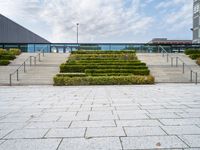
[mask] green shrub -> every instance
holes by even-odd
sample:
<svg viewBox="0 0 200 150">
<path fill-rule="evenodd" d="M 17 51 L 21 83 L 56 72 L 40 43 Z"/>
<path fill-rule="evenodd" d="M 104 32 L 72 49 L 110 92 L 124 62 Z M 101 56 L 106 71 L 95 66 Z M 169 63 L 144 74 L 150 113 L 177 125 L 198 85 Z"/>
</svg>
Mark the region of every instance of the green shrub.
<svg viewBox="0 0 200 150">
<path fill-rule="evenodd" d="M 189 55 L 190 58 L 194 60 L 200 57 L 200 54 L 193 54 Z"/>
<path fill-rule="evenodd" d="M 3 60 L 14 60 L 16 57 L 14 55 L 10 55 L 6 54 L 8 55 L 0 55 L 0 59 Z"/>
<path fill-rule="evenodd" d="M 132 73 L 92 73 L 88 74 L 88 76 L 130 76 L 134 74 Z"/>
<path fill-rule="evenodd" d="M 65 64 L 64 66 L 64 64 L 60 66 L 60 72 L 64 73 L 65 72 L 83 72 L 87 69 L 148 69 L 148 67 L 141 65 L 142 66 L 136 65 L 137 66 L 133 65 L 98 65 L 100 64 L 96 65 L 77 65 Z"/>
<path fill-rule="evenodd" d="M 119 59 L 124 60 L 137 60 L 137 56 L 134 54 L 83 54 L 85 55 L 81 54 L 72 54 L 69 59 L 70 61 L 77 60 L 121 60 Z"/>
<path fill-rule="evenodd" d="M 60 73 L 55 76 L 59 77 L 84 77 L 88 76 L 84 73 Z"/>
<path fill-rule="evenodd" d="M 10 62 L 9 60 L 8 60 L 0 60 L 0 66 L 5 66 L 11 63 Z"/>
<path fill-rule="evenodd" d="M 146 65 L 145 63 L 141 63 L 141 61 L 94 61 L 90 60 L 92 61 L 70 61 L 65 64 L 76 65 L 91 65 L 89 64 L 96 65 L 127 65 L 142 66 L 146 66 Z"/>
<path fill-rule="evenodd" d="M 115 54 L 130 53 L 135 53 L 135 50 L 128 50 L 118 51 L 114 51 L 108 50 L 110 51 L 102 50 L 88 50 L 90 51 L 86 50 L 80 50 L 76 51 L 73 51 L 72 54 Z"/>
<path fill-rule="evenodd" d="M 0 49 L 0 56 L 3 55 L 8 54 L 8 51 L 5 49 Z"/>
<path fill-rule="evenodd" d="M 200 58 L 198 58 L 197 61 L 196 61 L 199 66 L 200 64 Z"/>
<path fill-rule="evenodd" d="M 141 84 L 154 84 L 154 77 L 150 76 L 109 76 L 91 77 L 92 76 L 84 77 L 56 77 L 58 76 L 54 77 L 54 85 L 59 86 L 68 85 L 124 85 Z"/>
<path fill-rule="evenodd" d="M 21 54 L 21 50 L 19 49 L 18 49 L 14 48 L 16 49 L 12 48 L 10 50 L 9 48 L 9 53 L 13 55 L 20 55 Z"/>
<path fill-rule="evenodd" d="M 188 49 L 186 50 L 185 51 L 186 56 L 187 55 L 196 54 L 200 54 L 200 49 Z"/>
<path fill-rule="evenodd" d="M 135 69 L 86 69 L 85 72 L 86 74 L 91 75 L 94 73 L 131 73 L 135 75 L 149 75 L 150 73 L 151 72 L 147 69 L 137 69 L 139 70 Z"/>
</svg>

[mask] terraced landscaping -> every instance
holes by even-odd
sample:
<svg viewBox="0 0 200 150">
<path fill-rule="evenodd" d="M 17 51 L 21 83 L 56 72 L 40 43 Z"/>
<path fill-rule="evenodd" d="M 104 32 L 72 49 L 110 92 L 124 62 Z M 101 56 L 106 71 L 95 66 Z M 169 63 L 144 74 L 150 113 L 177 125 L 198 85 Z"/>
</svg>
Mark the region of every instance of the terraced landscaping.
<svg viewBox="0 0 200 150">
<path fill-rule="evenodd" d="M 60 73 L 54 77 L 54 85 L 120 85 L 141 84 L 154 84 L 154 77 L 150 75 L 150 72 L 148 68 L 145 63 L 141 62 L 137 57 L 135 51 L 92 51 L 80 50 L 78 51 L 72 52 L 68 60 L 65 64 L 61 64 L 60 69 Z"/>
<path fill-rule="evenodd" d="M 196 62 L 199 66 L 200 64 L 200 50 L 198 49 L 189 49 L 185 51 L 185 54 L 189 56 L 191 59 L 196 60 Z"/>
<path fill-rule="evenodd" d="M 11 49 L 7 50 L 3 49 L 0 49 L 0 66 L 8 66 L 6 65 L 10 64 L 10 62 L 16 58 L 16 55 L 18 55 L 22 52 L 18 49 Z"/>
</svg>

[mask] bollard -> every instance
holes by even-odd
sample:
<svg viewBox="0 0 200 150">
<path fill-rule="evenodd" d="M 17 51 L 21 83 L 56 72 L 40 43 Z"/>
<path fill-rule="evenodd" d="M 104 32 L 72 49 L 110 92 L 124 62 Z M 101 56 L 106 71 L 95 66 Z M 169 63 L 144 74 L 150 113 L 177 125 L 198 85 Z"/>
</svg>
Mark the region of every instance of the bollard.
<svg viewBox="0 0 200 150">
<path fill-rule="evenodd" d="M 178 57 L 176 57 L 176 67 L 178 67 Z"/>
<path fill-rule="evenodd" d="M 190 79 L 191 83 L 193 79 L 192 74 L 193 76 L 193 71 L 191 69 L 190 74 Z"/>
<path fill-rule="evenodd" d="M 185 64 L 183 62 L 183 75 L 185 72 Z"/>
</svg>

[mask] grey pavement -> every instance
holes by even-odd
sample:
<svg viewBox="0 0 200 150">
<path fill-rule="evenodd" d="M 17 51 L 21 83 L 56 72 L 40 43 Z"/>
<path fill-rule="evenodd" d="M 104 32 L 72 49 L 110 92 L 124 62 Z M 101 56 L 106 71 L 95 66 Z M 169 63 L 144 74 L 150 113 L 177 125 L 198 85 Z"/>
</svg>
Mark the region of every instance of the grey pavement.
<svg viewBox="0 0 200 150">
<path fill-rule="evenodd" d="M 188 84 L 158 84 L 154 85 L 117 86 L 76 86 L 64 87 L 42 86 L 20 86 L 12 87 L 0 86 L 0 150 L 151 150 L 155 149 L 172 150 L 200 150 L 200 85 Z"/>
</svg>

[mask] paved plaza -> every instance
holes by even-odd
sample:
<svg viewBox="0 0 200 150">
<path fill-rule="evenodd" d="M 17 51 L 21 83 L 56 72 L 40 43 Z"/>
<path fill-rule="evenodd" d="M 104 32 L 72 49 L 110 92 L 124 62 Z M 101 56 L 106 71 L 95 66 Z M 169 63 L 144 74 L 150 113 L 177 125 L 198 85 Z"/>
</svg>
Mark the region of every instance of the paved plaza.
<svg viewBox="0 0 200 150">
<path fill-rule="evenodd" d="M 158 84 L 156 85 L 122 86 L 90 86 L 64 87 L 42 86 L 0 87 L 0 150 L 122 150 L 158 149 L 189 150 L 200 150 L 200 86 L 191 84 Z"/>
</svg>

